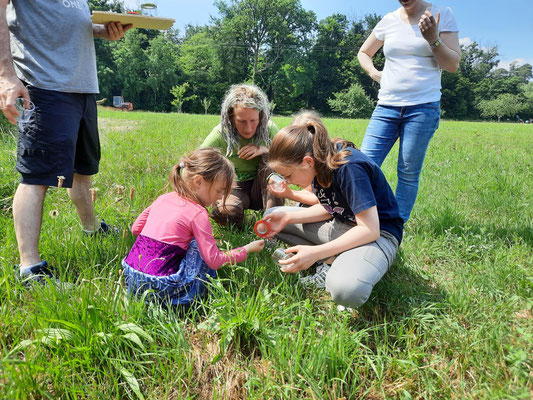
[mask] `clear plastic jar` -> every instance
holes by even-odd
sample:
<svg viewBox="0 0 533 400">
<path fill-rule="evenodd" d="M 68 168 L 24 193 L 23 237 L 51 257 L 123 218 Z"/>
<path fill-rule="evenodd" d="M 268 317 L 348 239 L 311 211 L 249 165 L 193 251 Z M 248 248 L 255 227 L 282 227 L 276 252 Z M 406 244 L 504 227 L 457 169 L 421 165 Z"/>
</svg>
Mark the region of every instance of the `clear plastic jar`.
<svg viewBox="0 0 533 400">
<path fill-rule="evenodd" d="M 272 255 L 272 257 L 278 265 L 279 265 L 286 268 L 291 266 L 293 264 L 285 265 L 281 265 L 278 261 L 283 260 L 290 258 L 294 254 L 289 253 L 285 253 L 285 249 L 283 248 L 278 248 L 276 249 L 275 249 Z"/>
<path fill-rule="evenodd" d="M 284 189 L 283 183 L 287 181 L 281 176 L 275 173 L 273 173 L 269 175 L 267 179 L 267 183 L 274 191 L 279 192 L 283 191 Z"/>
<path fill-rule="evenodd" d="M 147 2 L 140 5 L 141 10 L 141 14 L 145 16 L 156 16 L 157 12 L 157 2 L 156 0 L 152 0 L 152 2 Z"/>
</svg>

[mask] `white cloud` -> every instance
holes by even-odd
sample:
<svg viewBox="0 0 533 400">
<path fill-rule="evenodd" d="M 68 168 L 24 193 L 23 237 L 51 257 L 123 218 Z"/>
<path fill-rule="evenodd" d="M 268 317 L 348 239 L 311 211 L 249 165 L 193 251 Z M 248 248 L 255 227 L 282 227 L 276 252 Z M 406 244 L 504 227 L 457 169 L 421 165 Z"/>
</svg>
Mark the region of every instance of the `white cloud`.
<svg viewBox="0 0 533 400">
<path fill-rule="evenodd" d="M 507 70 L 509 70 L 511 63 L 516 63 L 518 67 L 524 64 L 529 64 L 533 65 L 533 59 L 516 58 L 518 59 L 508 60 L 504 60 L 500 61 L 497 67 L 498 68 L 503 68 Z"/>
<path fill-rule="evenodd" d="M 465 38 L 460 38 L 459 41 L 460 45 L 465 46 L 467 46 L 473 43 L 473 40 L 469 37 L 463 37 Z"/>
<path fill-rule="evenodd" d="M 482 45 L 479 41 L 471 39 L 470 37 L 459 38 L 459 42 L 461 46 L 465 46 L 466 47 L 470 45 L 475 42 L 476 44 L 477 42 L 477 48 L 484 51 L 488 51 L 493 47 L 498 46 L 494 44 L 492 45 L 490 44 Z"/>
</svg>

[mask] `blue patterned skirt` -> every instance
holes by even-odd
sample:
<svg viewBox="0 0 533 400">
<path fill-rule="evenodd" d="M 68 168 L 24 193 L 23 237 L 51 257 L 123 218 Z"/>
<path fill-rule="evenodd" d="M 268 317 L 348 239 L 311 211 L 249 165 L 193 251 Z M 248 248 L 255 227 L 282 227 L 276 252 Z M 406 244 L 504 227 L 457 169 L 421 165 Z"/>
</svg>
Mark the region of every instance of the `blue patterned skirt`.
<svg viewBox="0 0 533 400">
<path fill-rule="evenodd" d="M 164 276 L 157 276 L 144 273 L 133 268 L 126 263 L 125 258 L 122 262 L 124 269 L 125 282 L 129 294 L 140 295 L 148 291 L 146 299 L 150 300 L 156 300 L 174 305 L 186 305 L 191 303 L 195 298 L 203 296 L 205 289 L 205 283 L 209 277 L 216 277 L 216 272 L 208 267 L 202 258 L 196 240 L 192 240 L 183 259 L 181 261 L 177 272 L 173 274 Z"/>
</svg>

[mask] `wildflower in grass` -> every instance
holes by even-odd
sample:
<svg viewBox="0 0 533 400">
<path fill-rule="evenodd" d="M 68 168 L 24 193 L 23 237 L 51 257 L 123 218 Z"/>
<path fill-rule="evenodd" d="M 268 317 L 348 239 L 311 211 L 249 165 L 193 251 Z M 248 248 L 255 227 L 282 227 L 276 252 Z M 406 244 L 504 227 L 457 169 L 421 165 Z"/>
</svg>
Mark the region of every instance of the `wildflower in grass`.
<svg viewBox="0 0 533 400">
<path fill-rule="evenodd" d="M 63 176 L 57 176 L 58 180 L 58 182 L 57 187 L 60 188 L 63 186 L 63 181 L 64 183 L 65 177 Z"/>
<path fill-rule="evenodd" d="M 122 195 L 124 188 L 124 186 L 120 185 L 118 185 L 116 186 L 117 190 L 117 194 L 118 196 Z"/>
<path fill-rule="evenodd" d="M 133 187 L 131 187 L 130 190 L 130 199 L 133 199 L 134 197 L 135 192 L 135 188 Z"/>
<path fill-rule="evenodd" d="M 49 213 L 49 214 L 52 219 L 56 219 L 59 215 L 59 214 L 58 210 L 51 210 Z"/>
<path fill-rule="evenodd" d="M 88 190 L 91 192 L 91 198 L 93 203 L 95 202 L 97 197 L 97 193 L 99 189 L 97 187 L 93 187 Z"/>
</svg>

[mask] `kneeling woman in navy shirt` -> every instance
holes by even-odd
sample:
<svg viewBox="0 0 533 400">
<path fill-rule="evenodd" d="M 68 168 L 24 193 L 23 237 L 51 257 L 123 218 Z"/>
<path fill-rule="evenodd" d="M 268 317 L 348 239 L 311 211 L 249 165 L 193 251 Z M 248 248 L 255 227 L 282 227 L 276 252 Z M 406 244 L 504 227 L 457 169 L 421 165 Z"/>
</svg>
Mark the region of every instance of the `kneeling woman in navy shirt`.
<svg viewBox="0 0 533 400">
<path fill-rule="evenodd" d="M 291 245 L 286 251 L 292 256 L 281 261 L 283 272 L 292 273 L 307 269 L 317 261 L 317 274 L 303 277 L 301 282 L 327 288 L 336 303 L 349 307 L 358 307 L 367 301 L 374 286 L 383 276 L 392 264 L 402 238 L 403 224 L 394 195 L 381 169 L 350 142 L 337 139 L 331 140 L 325 127 L 320 121 L 310 121 L 302 125 L 292 125 L 282 129 L 275 136 L 269 151 L 269 165 L 290 183 L 303 187 L 312 186 L 314 194 L 318 197 L 320 203 L 305 209 L 297 207 L 278 207 L 268 210 L 265 217 L 270 223 L 272 230 L 270 234 Z M 323 262 L 334 259 L 331 266 Z"/>
</svg>

